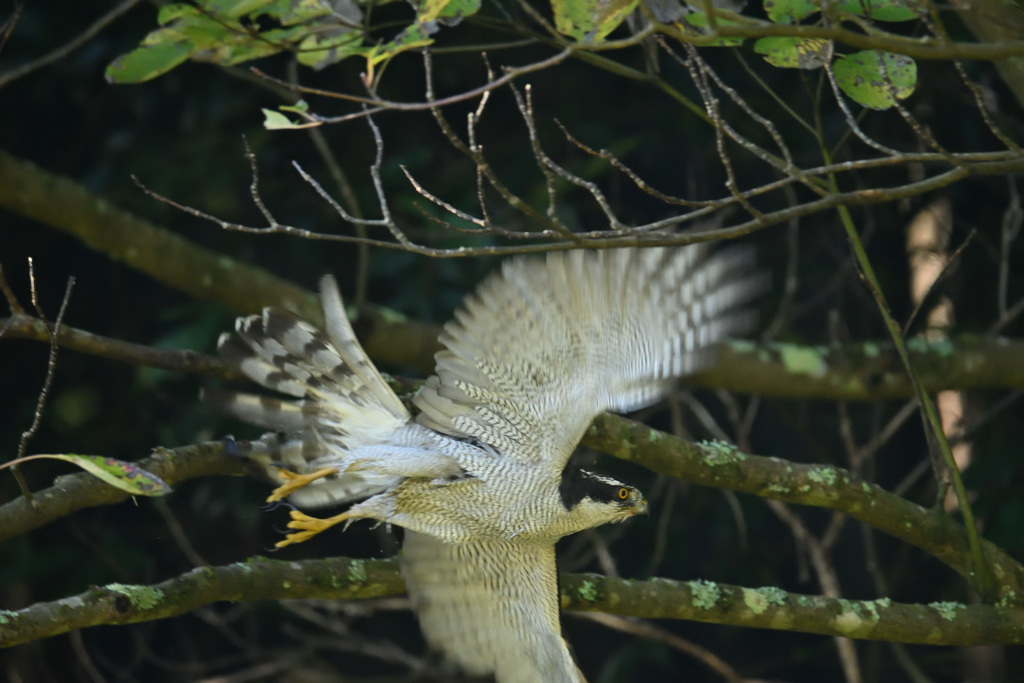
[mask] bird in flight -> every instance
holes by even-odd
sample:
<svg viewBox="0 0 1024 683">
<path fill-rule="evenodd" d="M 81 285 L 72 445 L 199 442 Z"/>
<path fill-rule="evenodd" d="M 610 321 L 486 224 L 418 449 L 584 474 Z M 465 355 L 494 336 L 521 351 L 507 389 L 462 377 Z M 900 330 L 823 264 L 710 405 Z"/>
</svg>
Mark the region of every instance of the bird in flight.
<svg viewBox="0 0 1024 683">
<path fill-rule="evenodd" d="M 470 675 L 494 675 L 498 683 L 577 683 L 585 681 L 561 635 L 554 543 L 566 535 L 644 513 L 648 504 L 639 490 L 612 478 L 566 464 L 593 418 L 606 411 L 626 412 L 654 403 L 666 394 L 675 379 L 714 364 L 714 343 L 750 328 L 753 316 L 744 306 L 762 289 L 750 249 L 730 248 L 713 251 L 701 244 L 688 247 L 567 251 L 510 259 L 469 297 L 441 333 L 435 372 L 411 401 L 420 412 L 414 417 L 371 363 L 353 334 L 334 278 L 323 277 L 320 290 L 326 325 L 323 331 L 289 313 L 267 308 L 261 315 L 238 318 L 235 335 L 223 334 L 218 345 L 223 359 L 262 386 L 291 397 L 284 399 L 219 390 L 206 392 L 206 400 L 225 413 L 287 435 L 272 448 L 247 452 L 281 483 L 268 500 L 289 499 L 298 509 L 355 502 L 346 512 L 322 520 L 293 509 L 289 534 L 278 546 L 303 541 L 335 525 L 363 518 L 402 526 L 406 531 L 399 564 L 426 641 Z"/>
</svg>

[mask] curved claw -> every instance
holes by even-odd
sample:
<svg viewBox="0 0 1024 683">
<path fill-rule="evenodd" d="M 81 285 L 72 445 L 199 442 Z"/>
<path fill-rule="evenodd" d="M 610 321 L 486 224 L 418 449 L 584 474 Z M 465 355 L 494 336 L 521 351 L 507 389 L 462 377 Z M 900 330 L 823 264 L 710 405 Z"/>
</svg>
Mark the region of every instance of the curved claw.
<svg viewBox="0 0 1024 683">
<path fill-rule="evenodd" d="M 298 509 L 295 505 L 288 501 L 282 500 L 278 500 L 267 504 L 261 507 L 263 510 L 268 512 L 276 510 L 282 507 L 286 507 L 290 510 L 296 510 Z"/>
</svg>

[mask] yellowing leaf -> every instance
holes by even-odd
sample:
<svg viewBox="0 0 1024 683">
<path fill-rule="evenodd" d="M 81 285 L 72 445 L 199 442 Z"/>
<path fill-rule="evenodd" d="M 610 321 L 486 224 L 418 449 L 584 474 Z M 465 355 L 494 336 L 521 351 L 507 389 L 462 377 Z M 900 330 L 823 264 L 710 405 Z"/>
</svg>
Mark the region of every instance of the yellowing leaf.
<svg viewBox="0 0 1024 683">
<path fill-rule="evenodd" d="M 133 495 L 162 496 L 171 492 L 171 487 L 159 477 L 132 463 L 102 456 L 70 454 L 42 454 L 20 459 L 22 461 L 33 459 L 53 459 L 65 461 L 74 464 L 107 483 Z"/>
<path fill-rule="evenodd" d="M 754 49 L 758 54 L 763 54 L 766 61 L 775 66 L 783 68 L 795 68 L 808 70 L 819 68 L 827 62 L 829 57 L 828 41 L 821 39 L 804 39 L 789 37 L 765 37 L 755 42 Z"/>
<path fill-rule="evenodd" d="M 552 0 L 552 8 L 554 15 L 556 28 L 559 32 L 569 36 L 580 42 L 598 42 L 602 40 L 622 22 L 636 7 L 638 0 Z"/>
</svg>

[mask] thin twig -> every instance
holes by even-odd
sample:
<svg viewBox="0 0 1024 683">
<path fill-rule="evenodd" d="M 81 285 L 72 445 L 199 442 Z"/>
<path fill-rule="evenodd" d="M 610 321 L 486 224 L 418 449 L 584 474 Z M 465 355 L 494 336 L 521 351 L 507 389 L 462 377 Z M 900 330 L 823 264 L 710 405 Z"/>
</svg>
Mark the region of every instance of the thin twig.
<svg viewBox="0 0 1024 683">
<path fill-rule="evenodd" d="M 902 331 L 904 335 L 908 335 L 913 323 L 932 293 L 937 290 L 938 285 L 952 272 L 965 248 L 970 244 L 978 232 L 978 228 L 974 227 L 958 247 L 946 260 L 940 272 L 928 289 L 917 303 L 911 314 L 907 319 L 903 326 Z"/>
<path fill-rule="evenodd" d="M 746 679 L 724 660 L 709 650 L 688 640 L 684 639 L 645 620 L 595 612 L 574 612 L 573 616 L 591 621 L 627 634 L 661 643 L 695 658 L 730 683 L 742 683 Z"/>
<path fill-rule="evenodd" d="M 42 57 L 0 74 L 0 88 L 39 69 L 62 59 L 87 43 L 111 23 L 141 1 L 139 0 L 126 0 L 101 17 L 80 34 L 57 49 Z M 7 35 L 13 28 L 12 23 L 0 41 L 0 50 L 6 41 Z M 16 12 L 13 18 L 15 22 L 20 12 L 20 3 L 16 8 Z"/>
<path fill-rule="evenodd" d="M 75 282 L 75 278 L 71 277 L 68 281 L 61 305 L 51 331 L 50 348 L 46 374 L 43 385 L 39 393 L 33 420 L 28 430 L 23 432 L 20 439 L 16 459 L 25 457 L 29 441 L 33 438 L 39 428 L 49 392 L 55 375 L 59 345 L 58 340 L 64 315 L 66 311 Z M 15 477 L 24 496 L 32 503 L 34 498 L 25 480 L 16 466 L 11 466 L 11 470 Z M 32 296 L 33 303 L 42 318 L 44 317 L 39 303 L 34 280 L 34 270 L 29 259 Z"/>
<path fill-rule="evenodd" d="M 14 30 L 21 17 L 23 6 L 23 2 L 19 0 L 15 3 L 12 14 L 0 26 L 0 53 L 2 53 L 7 41 Z"/>
</svg>

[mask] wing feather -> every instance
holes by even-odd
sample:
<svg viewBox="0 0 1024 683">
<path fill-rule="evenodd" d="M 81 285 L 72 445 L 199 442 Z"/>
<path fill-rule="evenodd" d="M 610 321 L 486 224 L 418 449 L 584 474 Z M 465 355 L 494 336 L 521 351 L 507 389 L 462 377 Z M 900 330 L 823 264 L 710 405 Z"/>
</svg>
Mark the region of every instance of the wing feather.
<svg viewBox="0 0 1024 683">
<path fill-rule="evenodd" d="M 576 250 L 549 254 L 545 259 L 518 258 L 505 263 L 501 273 L 486 280 L 465 302 L 439 338 L 446 349 L 437 355 L 437 371 L 415 400 L 421 412 L 416 421 L 427 427 L 456 437 L 472 437 L 490 445 L 506 456 L 539 463 L 545 461 L 560 471 L 593 418 L 606 410 L 629 411 L 659 400 L 671 385 L 671 379 L 701 370 L 714 362 L 713 343 L 749 329 L 754 319 L 743 307 L 763 288 L 763 277 L 754 267 L 752 250 L 732 248 L 711 253 L 705 244 L 676 249 Z"/>
</svg>

